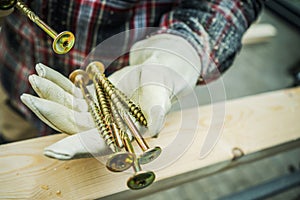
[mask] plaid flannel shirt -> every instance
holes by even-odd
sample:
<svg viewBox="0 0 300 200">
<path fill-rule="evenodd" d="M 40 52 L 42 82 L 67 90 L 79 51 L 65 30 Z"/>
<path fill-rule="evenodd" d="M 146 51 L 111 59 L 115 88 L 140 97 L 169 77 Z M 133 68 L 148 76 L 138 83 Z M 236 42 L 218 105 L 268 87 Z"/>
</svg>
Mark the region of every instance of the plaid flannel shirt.
<svg viewBox="0 0 300 200">
<path fill-rule="evenodd" d="M 66 75 L 76 68 L 81 66 L 85 58 L 93 48 L 107 38 L 125 30 L 146 27 L 160 27 L 163 32 L 180 35 L 189 41 L 196 48 L 202 63 L 202 68 L 200 79 L 204 77 L 208 80 L 215 78 L 215 69 L 213 69 L 212 64 L 217 66 L 219 71 L 223 72 L 231 65 L 236 54 L 241 46 L 241 39 L 244 32 L 257 17 L 263 5 L 262 0 L 143 0 L 74 0 L 70 1 L 64 0 L 28 0 L 24 2 L 45 22 L 58 32 L 68 30 L 74 33 L 77 41 L 73 49 L 66 55 L 55 55 L 51 49 L 52 39 L 26 17 L 16 10 L 10 16 L 6 17 L 0 36 L 0 71 L 1 81 L 10 98 L 21 112 L 36 125 L 42 136 L 54 132 L 39 120 L 22 103 L 19 98 L 22 93 L 34 93 L 28 82 L 28 76 L 34 73 L 35 64 L 41 62 Z M 115 70 L 127 65 L 128 58 L 124 56 L 118 60 Z"/>
</svg>

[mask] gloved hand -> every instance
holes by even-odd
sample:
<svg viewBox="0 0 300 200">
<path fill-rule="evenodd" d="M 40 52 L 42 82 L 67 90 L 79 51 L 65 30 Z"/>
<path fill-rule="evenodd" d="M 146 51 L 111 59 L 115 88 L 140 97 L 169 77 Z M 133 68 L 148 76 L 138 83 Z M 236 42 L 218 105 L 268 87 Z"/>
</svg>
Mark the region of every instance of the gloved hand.
<svg viewBox="0 0 300 200">
<path fill-rule="evenodd" d="M 44 149 L 44 155 L 60 159 L 70 159 L 79 156 L 86 156 L 90 153 L 97 152 L 101 152 L 107 150 L 104 142 L 97 132 L 85 101 L 82 97 L 81 91 L 68 79 L 61 74 L 42 64 L 36 64 L 36 70 L 38 75 L 29 75 L 29 81 L 31 85 L 40 98 L 27 94 L 22 94 L 21 97 L 22 102 L 28 107 L 44 122 L 52 128 L 60 132 L 63 132 L 69 134 L 75 134 L 64 139 Z M 93 138 L 99 144 L 86 146 L 86 141 L 90 141 L 89 138 Z"/>
<path fill-rule="evenodd" d="M 167 34 L 162 34 L 153 36 L 137 43 L 132 48 L 130 54 L 130 66 L 124 68 L 114 73 L 109 78 L 113 84 L 140 105 L 145 116 L 148 122 L 148 128 L 150 136 L 155 136 L 159 132 L 163 125 L 164 119 L 171 106 L 172 98 L 179 94 L 187 88 L 192 88 L 196 83 L 199 73 L 201 65 L 198 55 L 192 46 L 185 40 L 181 37 Z M 79 155 L 85 154 L 90 151 L 95 152 L 106 151 L 106 146 L 96 131 L 91 117 L 87 110 L 87 106 L 82 98 L 79 90 L 67 79 L 60 74 L 38 63 L 36 69 L 39 76 L 33 75 L 29 76 L 29 81 L 34 89 L 41 98 L 39 98 L 26 94 L 21 95 L 21 100 L 43 121 L 53 128 L 59 131 L 71 134 L 78 133 L 62 140 L 46 148 L 44 152 L 45 155 L 60 159 L 70 159 Z M 101 145 L 96 142 L 92 145 L 81 142 L 95 137 L 99 137 L 98 141 Z"/>
<path fill-rule="evenodd" d="M 156 35 L 136 43 L 131 49 L 130 54 L 129 66 L 122 69 L 112 74 L 109 78 L 116 86 L 140 105 L 145 116 L 148 122 L 148 133 L 152 137 L 158 134 L 163 125 L 165 116 L 171 107 L 172 100 L 176 99 L 175 97 L 185 91 L 192 90 L 196 83 L 200 72 L 200 59 L 195 49 L 184 39 L 178 36 L 167 34 L 162 34 L 160 35 Z"/>
</svg>

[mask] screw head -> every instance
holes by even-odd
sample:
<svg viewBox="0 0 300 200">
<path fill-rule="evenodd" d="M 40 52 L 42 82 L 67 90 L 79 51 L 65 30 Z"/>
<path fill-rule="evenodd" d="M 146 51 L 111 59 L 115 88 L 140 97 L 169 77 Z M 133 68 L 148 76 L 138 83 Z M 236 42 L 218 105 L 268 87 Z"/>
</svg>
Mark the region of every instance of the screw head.
<svg viewBox="0 0 300 200">
<path fill-rule="evenodd" d="M 152 184 L 155 179 L 155 175 L 152 171 L 144 172 L 146 171 L 142 171 L 138 172 L 133 176 L 128 179 L 127 184 L 128 187 L 133 190 L 143 189 L 143 188 L 147 187 Z"/>
<path fill-rule="evenodd" d="M 53 42 L 52 46 L 55 53 L 60 54 L 64 54 L 70 51 L 73 46 L 75 42 L 75 37 L 72 32 L 66 31 L 64 31 L 57 35 Z"/>
<path fill-rule="evenodd" d="M 90 64 L 86 67 L 86 71 L 90 77 L 92 77 L 96 74 L 99 73 L 103 74 L 105 70 L 105 66 L 103 65 L 104 64 L 98 61 L 96 61 L 89 63 Z"/>
<path fill-rule="evenodd" d="M 74 70 L 69 76 L 69 78 L 75 85 L 80 81 L 82 81 L 85 85 L 89 83 L 89 77 L 86 72 L 80 69 L 76 69 L 78 70 Z"/>
<path fill-rule="evenodd" d="M 118 152 L 110 156 L 106 163 L 106 167 L 111 171 L 116 172 L 121 172 L 126 170 L 132 166 L 134 159 L 134 155 L 130 153 L 126 152 Z"/>
<path fill-rule="evenodd" d="M 157 147 L 152 148 L 145 151 L 143 153 L 139 158 L 139 163 L 142 164 L 146 164 L 154 160 L 160 155 L 162 150 L 161 149 L 161 148 L 157 146 Z"/>
</svg>

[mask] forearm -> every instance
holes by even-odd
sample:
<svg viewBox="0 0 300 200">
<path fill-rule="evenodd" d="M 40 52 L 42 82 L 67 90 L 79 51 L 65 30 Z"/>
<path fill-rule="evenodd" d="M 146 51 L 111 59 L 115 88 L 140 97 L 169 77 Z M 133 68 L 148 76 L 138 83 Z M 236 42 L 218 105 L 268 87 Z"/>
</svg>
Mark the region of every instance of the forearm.
<svg viewBox="0 0 300 200">
<path fill-rule="evenodd" d="M 167 28 L 169 33 L 180 35 L 188 40 L 196 49 L 201 59 L 202 65 L 200 78 L 202 82 L 208 82 L 218 77 L 218 75 L 228 69 L 232 63 L 236 54 L 241 49 L 241 40 L 244 33 L 251 24 L 258 16 L 263 6 L 263 0 L 250 0 L 246 1 L 234 0 L 229 1 L 227 0 L 191 0 L 187 1 L 184 1 L 173 11 L 167 14 L 162 18 L 161 25 L 162 28 Z"/>
</svg>

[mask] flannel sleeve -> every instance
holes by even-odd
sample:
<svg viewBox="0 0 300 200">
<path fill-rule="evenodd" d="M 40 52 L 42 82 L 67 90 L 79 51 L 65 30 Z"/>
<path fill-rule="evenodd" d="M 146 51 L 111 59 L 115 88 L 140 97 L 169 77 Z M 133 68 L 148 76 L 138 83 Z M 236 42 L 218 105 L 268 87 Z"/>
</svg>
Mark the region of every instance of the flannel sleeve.
<svg viewBox="0 0 300 200">
<path fill-rule="evenodd" d="M 202 65 L 201 71 L 199 73 L 199 84 L 207 83 L 215 79 L 230 67 L 237 53 L 241 48 L 241 40 L 244 33 L 251 24 L 258 16 L 263 6 L 263 0 L 184 0 L 174 9 L 170 12 L 165 14 L 162 18 L 160 24 L 162 32 L 179 35 L 188 40 L 196 49 L 200 57 Z"/>
</svg>

